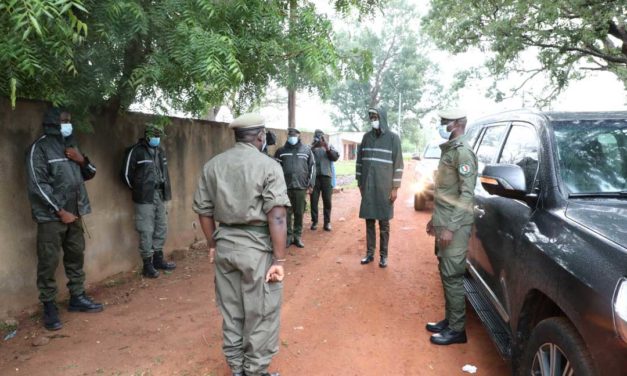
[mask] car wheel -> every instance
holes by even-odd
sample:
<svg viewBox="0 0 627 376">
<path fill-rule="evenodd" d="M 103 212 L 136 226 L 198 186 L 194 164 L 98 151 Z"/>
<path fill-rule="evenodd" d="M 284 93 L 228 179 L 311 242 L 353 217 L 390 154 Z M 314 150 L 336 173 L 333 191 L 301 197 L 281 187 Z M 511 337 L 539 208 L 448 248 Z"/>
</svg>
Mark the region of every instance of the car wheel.
<svg viewBox="0 0 627 376">
<path fill-rule="evenodd" d="M 574 327 L 565 317 L 554 317 L 541 321 L 532 332 L 521 362 L 519 375 L 530 376 L 580 376 L 596 375 L 591 357 L 583 340 Z"/>
<path fill-rule="evenodd" d="M 420 194 L 415 194 L 414 199 L 414 208 L 416 211 L 420 211 L 425 209 L 426 205 L 426 200 L 424 196 Z"/>
</svg>

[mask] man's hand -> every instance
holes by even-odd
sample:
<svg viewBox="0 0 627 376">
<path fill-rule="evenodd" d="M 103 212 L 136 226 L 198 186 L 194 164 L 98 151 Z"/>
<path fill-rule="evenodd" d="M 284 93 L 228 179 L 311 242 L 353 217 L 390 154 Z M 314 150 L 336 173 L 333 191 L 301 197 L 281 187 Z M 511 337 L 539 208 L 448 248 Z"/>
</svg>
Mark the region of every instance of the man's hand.
<svg viewBox="0 0 627 376">
<path fill-rule="evenodd" d="M 433 226 L 432 220 L 431 220 L 427 223 L 426 227 L 426 231 L 429 236 L 436 236 L 435 229 Z"/>
<path fill-rule="evenodd" d="M 396 201 L 398 193 L 398 188 L 392 188 L 392 191 L 390 192 L 389 199 L 391 203 L 394 203 Z"/>
<path fill-rule="evenodd" d="M 272 265 L 268 271 L 266 275 L 266 282 L 272 283 L 275 282 L 279 282 L 283 281 L 284 275 L 284 270 L 282 265 Z"/>
<path fill-rule="evenodd" d="M 312 187 L 308 187 L 307 190 L 307 194 L 310 195 L 313 193 L 313 189 Z"/>
<path fill-rule="evenodd" d="M 440 233 L 437 239 L 439 247 L 442 250 L 446 249 L 451 243 L 453 238 L 453 232 L 447 229 L 443 229 Z"/>
<path fill-rule="evenodd" d="M 56 213 L 64 224 L 70 224 L 74 222 L 78 219 L 78 217 L 71 213 L 62 209 Z"/>
<path fill-rule="evenodd" d="M 65 154 L 67 158 L 73 161 L 82 166 L 85 164 L 85 159 L 84 157 L 77 149 L 73 148 L 66 148 L 65 150 Z"/>
<path fill-rule="evenodd" d="M 212 265 L 215 261 L 215 254 L 216 250 L 215 247 L 213 247 L 209 249 L 209 261 Z"/>
</svg>

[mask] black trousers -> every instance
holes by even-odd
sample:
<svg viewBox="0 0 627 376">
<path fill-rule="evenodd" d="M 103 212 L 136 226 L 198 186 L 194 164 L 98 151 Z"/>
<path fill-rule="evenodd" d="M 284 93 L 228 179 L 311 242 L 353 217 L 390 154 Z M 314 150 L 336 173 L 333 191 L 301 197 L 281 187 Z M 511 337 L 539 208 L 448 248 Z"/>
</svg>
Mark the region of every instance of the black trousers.
<svg viewBox="0 0 627 376">
<path fill-rule="evenodd" d="M 380 242 L 380 256 L 384 257 L 388 257 L 388 248 L 390 232 L 390 220 L 379 220 Z M 374 256 L 375 251 L 376 247 L 376 220 L 372 219 L 366 219 L 367 235 L 367 256 Z"/>
<path fill-rule="evenodd" d="M 331 216 L 333 187 L 332 186 L 332 178 L 328 176 L 317 175 L 314 188 L 310 198 L 311 206 L 311 217 L 312 223 L 318 223 L 318 206 L 320 195 L 322 193 L 323 208 L 324 224 L 330 223 Z"/>
</svg>

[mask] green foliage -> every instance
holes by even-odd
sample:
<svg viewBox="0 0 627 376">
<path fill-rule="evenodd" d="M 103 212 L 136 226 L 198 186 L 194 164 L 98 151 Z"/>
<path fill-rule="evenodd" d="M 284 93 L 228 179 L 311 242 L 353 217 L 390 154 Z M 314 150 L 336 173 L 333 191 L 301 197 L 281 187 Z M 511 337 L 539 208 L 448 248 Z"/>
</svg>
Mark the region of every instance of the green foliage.
<svg viewBox="0 0 627 376">
<path fill-rule="evenodd" d="M 421 136 L 419 124 L 419 119 L 442 100 L 441 85 L 433 79 L 437 69 L 420 47 L 425 45 L 424 41 L 420 40 L 418 30 L 411 27 L 418 17 L 416 9 L 405 1 L 399 0 L 389 2 L 389 7 L 385 9 L 386 27 L 379 31 L 355 25 L 357 32 L 338 35 L 338 47 L 343 58 L 345 79 L 336 84 L 331 96 L 331 102 L 338 110 L 332 117 L 339 129 L 356 131 L 367 130 L 369 126 L 367 120 L 367 109 L 371 107 L 384 106 L 388 111 L 388 121 L 391 127 L 415 144 Z M 397 125 L 399 116 L 399 93 L 402 106 L 402 118 L 400 130 Z"/>
<path fill-rule="evenodd" d="M 29 92 L 38 92 L 39 96 L 57 103 L 63 99 L 58 93 L 63 90 L 63 81 L 60 76 L 74 76 L 77 72 L 74 58 L 75 48 L 84 42 L 89 27 L 80 19 L 85 16 L 84 0 L 3 0 L 0 4 L 0 62 L 0 92 L 10 97 L 13 107 L 17 97 Z"/>
<path fill-rule="evenodd" d="M 0 45 L 0 95 L 10 96 L 15 104 L 15 97 L 41 99 L 68 106 L 79 119 L 98 113 L 99 108 L 124 109 L 137 102 L 151 102 L 157 112 L 176 110 L 202 116 L 213 106 L 228 103 L 238 112 L 247 108 L 261 97 L 269 83 L 273 81 L 297 89 L 308 88 L 326 95 L 339 73 L 331 23 L 327 18 L 318 14 L 312 1 L 298 0 L 296 18 L 290 23 L 288 7 L 289 0 L 3 0 L 0 4 L 0 31 L 4 32 Z M 370 11 L 384 0 L 370 0 L 364 3 L 352 1 L 336 0 L 332 3 L 344 13 L 356 8 L 361 13 Z M 289 75 L 289 67 L 294 67 L 295 74 Z"/>
<path fill-rule="evenodd" d="M 552 91 L 544 98 L 550 100 L 572 81 L 583 77 L 588 70 L 602 70 L 614 72 L 627 86 L 627 2 L 618 0 L 598 1 L 556 0 L 507 0 L 473 1 L 431 0 L 431 10 L 424 20 L 424 26 L 440 47 L 455 53 L 463 52 L 472 47 L 477 47 L 492 57 L 486 65 L 491 76 L 500 79 L 511 73 L 522 74 L 528 78 L 545 72 L 551 80 Z M 539 50 L 538 63 L 526 61 L 523 52 L 532 49 Z M 505 94 L 493 89 L 493 97 L 503 98 Z"/>
</svg>

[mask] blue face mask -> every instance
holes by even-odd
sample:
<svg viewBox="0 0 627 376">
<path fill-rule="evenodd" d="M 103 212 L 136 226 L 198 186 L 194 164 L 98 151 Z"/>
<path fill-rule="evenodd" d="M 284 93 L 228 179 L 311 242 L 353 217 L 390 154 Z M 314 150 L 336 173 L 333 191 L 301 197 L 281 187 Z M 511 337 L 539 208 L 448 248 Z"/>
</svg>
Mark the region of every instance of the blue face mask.
<svg viewBox="0 0 627 376">
<path fill-rule="evenodd" d="M 73 130 L 72 124 L 70 123 L 61 123 L 60 126 L 60 131 L 63 137 L 68 137 L 72 134 Z"/>
<path fill-rule="evenodd" d="M 289 138 L 288 136 L 287 142 L 291 145 L 295 145 L 298 141 L 298 137 L 296 136 L 290 136 Z"/>
<path fill-rule="evenodd" d="M 160 137 L 150 137 L 149 140 L 149 145 L 154 148 L 158 147 L 160 144 Z"/>
</svg>

